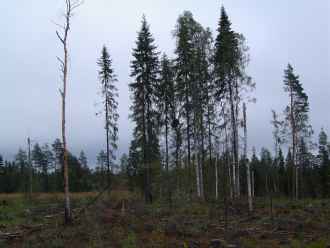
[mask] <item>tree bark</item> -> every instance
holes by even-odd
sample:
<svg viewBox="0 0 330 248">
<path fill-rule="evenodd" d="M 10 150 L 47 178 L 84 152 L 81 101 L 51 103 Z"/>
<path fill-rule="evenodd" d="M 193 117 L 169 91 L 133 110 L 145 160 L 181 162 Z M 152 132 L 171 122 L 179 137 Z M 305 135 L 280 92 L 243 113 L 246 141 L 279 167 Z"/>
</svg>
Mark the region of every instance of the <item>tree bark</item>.
<svg viewBox="0 0 330 248">
<path fill-rule="evenodd" d="M 70 205 L 69 177 L 68 160 L 68 156 L 66 136 L 66 98 L 67 92 L 68 70 L 68 46 L 67 42 L 68 36 L 70 29 L 70 20 L 73 14 L 73 10 L 80 6 L 82 2 L 78 0 L 73 2 L 70 0 L 65 0 L 66 5 L 66 9 L 64 17 L 65 17 L 65 22 L 64 26 L 59 25 L 63 30 L 63 36 L 60 35 L 59 32 L 56 32 L 58 38 L 63 46 L 64 56 L 63 60 L 59 58 L 58 59 L 61 65 L 62 76 L 63 84 L 63 89 L 60 91 L 62 103 L 62 132 L 63 154 L 63 169 L 64 183 L 65 205 L 65 223 L 67 224 L 72 222 L 72 215 Z"/>
<path fill-rule="evenodd" d="M 218 192 L 219 188 L 218 183 L 219 185 L 218 178 L 218 156 L 217 154 L 216 159 L 214 164 L 215 170 L 215 199 L 218 200 L 219 196 Z"/>
<path fill-rule="evenodd" d="M 108 95 L 107 90 L 105 90 L 106 94 L 105 108 L 106 110 L 106 143 L 107 161 L 107 183 L 108 193 L 110 193 L 110 186 L 111 182 L 110 175 L 111 172 L 110 167 L 110 152 L 109 135 L 109 124 L 108 120 L 109 114 L 108 103 L 109 99 Z M 104 87 L 107 88 L 107 86 Z"/>
<path fill-rule="evenodd" d="M 230 104 L 231 119 L 232 143 L 233 167 L 232 171 L 233 191 L 233 195 L 235 199 L 239 194 L 238 193 L 238 182 L 236 172 L 237 172 L 238 162 L 238 158 L 237 139 L 237 127 L 235 113 L 235 108 L 233 92 L 232 86 L 230 84 L 229 88 Z"/>
</svg>

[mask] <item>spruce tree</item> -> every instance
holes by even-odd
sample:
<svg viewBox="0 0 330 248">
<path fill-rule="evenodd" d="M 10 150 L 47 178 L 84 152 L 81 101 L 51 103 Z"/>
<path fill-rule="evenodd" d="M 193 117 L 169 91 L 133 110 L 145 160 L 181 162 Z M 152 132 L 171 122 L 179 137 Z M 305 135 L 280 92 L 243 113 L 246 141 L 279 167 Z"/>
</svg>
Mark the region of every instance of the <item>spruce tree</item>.
<svg viewBox="0 0 330 248">
<path fill-rule="evenodd" d="M 100 69 L 98 73 L 101 86 L 101 93 L 103 100 L 104 111 L 105 119 L 106 143 L 107 165 L 107 187 L 110 187 L 110 174 L 112 170 L 111 166 L 112 162 L 115 158 L 115 153 L 113 152 L 117 149 L 118 131 L 118 121 L 119 115 L 117 111 L 118 105 L 117 99 L 118 97 L 118 91 L 116 85 L 117 79 L 112 66 L 112 61 L 108 52 L 108 51 L 105 45 L 102 50 L 101 56 L 97 63 Z"/>
<path fill-rule="evenodd" d="M 133 49 L 133 59 L 131 63 L 131 76 L 134 80 L 129 85 L 132 96 L 133 103 L 131 107 L 131 118 L 136 124 L 133 135 L 137 145 L 142 150 L 142 165 L 144 172 L 144 186 L 145 200 L 147 203 L 151 203 L 153 198 L 152 195 L 151 179 L 152 175 L 152 163 L 157 162 L 159 158 L 158 125 L 158 114 L 155 108 L 157 98 L 156 91 L 159 78 L 159 64 L 157 48 L 154 43 L 154 39 L 151 34 L 145 16 L 143 16 L 141 30 L 139 31 L 136 43 L 136 48 Z"/>
<path fill-rule="evenodd" d="M 237 126 L 238 120 L 237 111 L 235 111 L 235 83 L 239 74 L 239 45 L 236 33 L 232 30 L 230 20 L 223 6 L 221 9 L 221 15 L 218 28 L 218 34 L 216 38 L 215 44 L 214 67 L 216 90 L 215 94 L 218 102 L 228 102 L 230 115 L 231 131 L 231 138 L 233 162 L 232 167 L 232 184 L 233 192 L 235 197 L 239 195 L 238 176 L 237 170 L 239 165 L 238 136 L 238 130 Z"/>
<path fill-rule="evenodd" d="M 224 103 L 225 110 L 221 112 L 228 112 L 229 114 L 228 123 L 230 123 L 232 159 L 232 184 L 234 195 L 234 197 L 239 197 L 240 193 L 239 151 L 239 138 L 240 104 L 244 97 L 245 98 L 250 101 L 255 99 L 250 99 L 246 93 L 250 93 L 255 87 L 255 85 L 250 77 L 246 74 L 246 68 L 249 62 L 248 49 L 246 45 L 244 36 L 232 30 L 230 20 L 223 6 L 221 9 L 221 15 L 218 28 L 218 34 L 215 43 L 214 70 L 216 89 L 215 95 L 219 106 Z M 220 117 L 224 118 L 223 113 Z"/>
</svg>

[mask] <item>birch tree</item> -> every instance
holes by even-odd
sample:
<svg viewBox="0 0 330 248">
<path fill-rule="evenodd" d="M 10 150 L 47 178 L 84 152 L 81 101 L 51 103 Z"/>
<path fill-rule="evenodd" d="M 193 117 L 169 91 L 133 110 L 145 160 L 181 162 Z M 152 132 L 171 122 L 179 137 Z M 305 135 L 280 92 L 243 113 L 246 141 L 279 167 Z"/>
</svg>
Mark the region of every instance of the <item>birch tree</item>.
<svg viewBox="0 0 330 248">
<path fill-rule="evenodd" d="M 132 93 L 132 97 L 133 103 L 131 107 L 132 112 L 131 117 L 136 125 L 133 135 L 137 146 L 142 154 L 142 164 L 144 179 L 144 190 L 146 203 L 152 203 L 153 198 L 152 193 L 152 185 L 151 181 L 152 173 L 151 163 L 159 159 L 158 124 L 158 120 L 159 116 L 155 108 L 157 99 L 156 90 L 159 78 L 159 61 L 157 49 L 148 24 L 144 15 L 143 17 L 141 30 L 139 31 L 136 43 L 136 47 L 133 51 L 133 59 L 131 63 L 131 77 L 133 78 L 133 82 L 129 84 L 130 89 Z"/>
<path fill-rule="evenodd" d="M 246 167 L 247 173 L 246 171 L 247 181 L 247 187 L 249 210 L 251 212 L 253 211 L 252 192 L 251 177 L 250 164 L 247 158 L 247 116 L 246 105 L 247 104 L 243 103 L 243 120 L 244 138 L 244 152 L 243 157 L 245 165 L 246 163 Z"/>
</svg>

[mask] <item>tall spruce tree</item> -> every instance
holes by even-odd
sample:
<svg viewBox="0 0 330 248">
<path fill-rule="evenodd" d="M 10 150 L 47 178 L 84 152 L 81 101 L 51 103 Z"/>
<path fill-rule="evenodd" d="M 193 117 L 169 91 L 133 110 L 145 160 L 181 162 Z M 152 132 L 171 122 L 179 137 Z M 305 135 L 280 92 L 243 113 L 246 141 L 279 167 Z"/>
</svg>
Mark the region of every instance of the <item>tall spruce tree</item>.
<svg viewBox="0 0 330 248">
<path fill-rule="evenodd" d="M 130 90 L 131 90 L 133 103 L 131 107 L 132 112 L 131 117 L 136 124 L 133 135 L 137 145 L 142 152 L 142 165 L 144 172 L 144 188 L 145 200 L 147 203 L 151 203 L 153 198 L 152 193 L 152 183 L 151 179 L 152 175 L 152 164 L 159 159 L 158 124 L 158 119 L 159 117 L 155 107 L 157 99 L 156 90 L 159 79 L 159 62 L 157 49 L 154 43 L 154 39 L 151 34 L 145 16 L 143 16 L 141 30 L 139 31 L 136 43 L 136 47 L 133 51 L 133 59 L 131 63 L 131 77 L 133 78 L 133 82 L 129 84 Z"/>
<path fill-rule="evenodd" d="M 221 9 L 221 15 L 218 30 L 218 35 L 215 42 L 215 56 L 214 60 L 215 80 L 217 87 L 216 95 L 218 100 L 227 102 L 230 110 L 231 135 L 232 151 L 233 159 L 232 180 L 234 196 L 240 195 L 239 193 L 237 169 L 239 165 L 238 154 L 238 135 L 237 124 L 238 122 L 235 109 L 235 84 L 240 71 L 239 56 L 239 51 L 238 47 L 239 45 L 236 33 L 232 30 L 230 20 L 223 6 Z"/>
<path fill-rule="evenodd" d="M 117 149 L 118 131 L 118 121 L 119 115 L 117 111 L 118 105 L 117 99 L 118 97 L 118 92 L 117 88 L 115 84 L 117 80 L 116 76 L 112 67 L 112 61 L 108 52 L 108 51 L 105 45 L 102 50 L 101 56 L 97 63 L 100 68 L 98 72 L 101 85 L 101 93 L 103 100 L 104 111 L 105 119 L 106 143 L 107 165 L 107 187 L 110 187 L 110 174 L 112 170 L 111 166 L 112 162 L 115 158 L 115 153 L 113 152 Z"/>
</svg>

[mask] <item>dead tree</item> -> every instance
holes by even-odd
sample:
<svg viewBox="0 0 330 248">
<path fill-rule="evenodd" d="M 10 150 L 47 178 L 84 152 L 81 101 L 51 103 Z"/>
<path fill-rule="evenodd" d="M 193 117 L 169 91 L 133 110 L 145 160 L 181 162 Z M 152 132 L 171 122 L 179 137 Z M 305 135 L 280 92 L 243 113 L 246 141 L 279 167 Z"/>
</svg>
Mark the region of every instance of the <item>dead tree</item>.
<svg viewBox="0 0 330 248">
<path fill-rule="evenodd" d="M 61 31 L 56 31 L 56 34 L 61 43 L 63 47 L 63 58 L 57 57 L 59 62 L 62 75 L 63 88 L 60 89 L 60 93 L 62 105 L 62 125 L 61 129 L 62 133 L 63 153 L 64 182 L 65 204 L 65 224 L 72 222 L 72 215 L 70 205 L 69 185 L 68 160 L 68 156 L 66 134 L 66 98 L 67 92 L 68 70 L 68 37 L 70 29 L 70 20 L 73 15 L 73 11 L 81 5 L 83 1 L 77 0 L 65 0 L 65 9 L 64 18 L 65 20 L 63 25 L 57 24 L 58 27 L 60 27 Z"/>
</svg>

